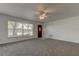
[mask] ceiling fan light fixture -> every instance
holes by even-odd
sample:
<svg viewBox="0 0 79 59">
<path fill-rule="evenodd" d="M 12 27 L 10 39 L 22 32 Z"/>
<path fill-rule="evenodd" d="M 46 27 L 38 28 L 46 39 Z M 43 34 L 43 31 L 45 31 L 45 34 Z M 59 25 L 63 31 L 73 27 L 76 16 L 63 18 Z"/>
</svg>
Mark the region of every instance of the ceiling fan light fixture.
<svg viewBox="0 0 79 59">
<path fill-rule="evenodd" d="M 45 17 L 40 16 L 40 20 L 45 19 Z"/>
<path fill-rule="evenodd" d="M 40 14 L 40 19 L 45 19 L 47 16 L 46 12 L 45 14 L 44 12 L 41 16 Z"/>
</svg>

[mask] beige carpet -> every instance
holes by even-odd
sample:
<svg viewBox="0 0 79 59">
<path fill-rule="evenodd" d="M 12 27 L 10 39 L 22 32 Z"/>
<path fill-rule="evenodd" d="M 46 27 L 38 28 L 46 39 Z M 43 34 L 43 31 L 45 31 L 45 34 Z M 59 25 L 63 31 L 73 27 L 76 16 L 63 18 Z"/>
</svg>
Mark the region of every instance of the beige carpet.
<svg viewBox="0 0 79 59">
<path fill-rule="evenodd" d="M 36 39 L 30 39 L 32 40 L 28 40 L 21 42 L 20 42 L 9 44 L 0 45 L 0 55 L 5 56 L 11 56 L 9 55 L 16 56 L 79 56 L 79 44 L 73 43 L 62 41 L 57 40 L 53 39 L 44 39 L 46 40 L 38 39 L 40 40 Z"/>
</svg>

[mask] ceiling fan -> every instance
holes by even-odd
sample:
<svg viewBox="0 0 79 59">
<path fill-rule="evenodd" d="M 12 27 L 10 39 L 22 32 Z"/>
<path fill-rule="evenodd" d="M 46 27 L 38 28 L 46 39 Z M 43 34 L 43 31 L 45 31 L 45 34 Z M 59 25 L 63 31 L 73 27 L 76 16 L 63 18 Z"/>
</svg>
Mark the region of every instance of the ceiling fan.
<svg viewBox="0 0 79 59">
<path fill-rule="evenodd" d="M 40 4 L 37 8 L 36 14 L 40 20 L 46 19 L 49 15 L 49 14 L 57 12 L 57 10 L 61 9 L 60 8 L 57 4 L 57 7 L 56 5 L 52 7 L 53 6 L 46 6 L 41 4 L 41 6 Z"/>
<path fill-rule="evenodd" d="M 40 18 L 41 19 L 45 19 L 47 16 L 47 12 L 46 12 L 44 10 L 40 11 L 39 19 Z"/>
<path fill-rule="evenodd" d="M 49 13 L 52 12 L 51 9 L 50 9 L 47 7 L 42 7 L 42 6 L 38 8 L 37 13 L 38 16 L 40 20 L 45 19 L 47 18 Z"/>
</svg>

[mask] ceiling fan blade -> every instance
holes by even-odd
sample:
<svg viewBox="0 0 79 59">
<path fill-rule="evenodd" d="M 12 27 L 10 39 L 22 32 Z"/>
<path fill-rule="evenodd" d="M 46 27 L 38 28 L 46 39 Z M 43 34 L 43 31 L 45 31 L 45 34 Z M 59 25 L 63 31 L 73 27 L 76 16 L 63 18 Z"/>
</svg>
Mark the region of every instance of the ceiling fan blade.
<svg viewBox="0 0 79 59">
<path fill-rule="evenodd" d="M 56 6 L 46 7 L 48 8 L 44 11 L 48 13 L 53 13 L 58 11 L 63 7 L 59 5 L 58 7 L 58 5 Z"/>
<path fill-rule="evenodd" d="M 37 7 L 37 11 L 41 11 L 44 10 L 44 4 L 39 4 Z"/>
<path fill-rule="evenodd" d="M 35 9 L 35 14 L 37 15 L 41 14 L 39 13 L 42 12 L 44 9 L 44 4 L 38 4 L 36 8 Z"/>
</svg>

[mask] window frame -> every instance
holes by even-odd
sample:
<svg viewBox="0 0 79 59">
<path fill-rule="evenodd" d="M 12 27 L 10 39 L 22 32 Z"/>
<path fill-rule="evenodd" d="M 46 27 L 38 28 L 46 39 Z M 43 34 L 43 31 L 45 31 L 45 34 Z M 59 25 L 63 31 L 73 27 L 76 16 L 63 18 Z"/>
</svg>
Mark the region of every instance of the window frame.
<svg viewBox="0 0 79 59">
<path fill-rule="evenodd" d="M 34 25 L 30 23 L 27 23 L 20 22 L 16 21 L 18 22 L 14 21 L 7 21 L 10 22 L 15 22 L 15 25 L 13 28 L 13 35 L 11 36 L 9 34 L 9 29 L 10 31 L 9 27 L 9 23 L 8 26 L 8 37 L 23 37 L 21 36 L 25 37 L 24 36 L 33 36 L 35 34 L 33 33 L 34 31 L 33 32 L 34 27 L 33 29 Z M 17 27 L 17 23 L 23 24 L 22 25 L 22 30 L 20 27 L 20 29 L 22 32 L 22 34 L 20 35 L 16 35 L 16 34 L 19 29 L 16 28 Z M 24 35 L 24 30 L 23 25 L 25 24 L 29 25 L 27 26 L 27 27 L 26 33 L 27 32 L 29 33 L 28 34 Z M 32 29 L 30 30 L 29 27 L 28 27 L 29 26 L 32 25 Z M 30 31 L 32 32 L 32 35 L 30 33 L 30 32 L 28 32 L 28 29 Z"/>
</svg>

